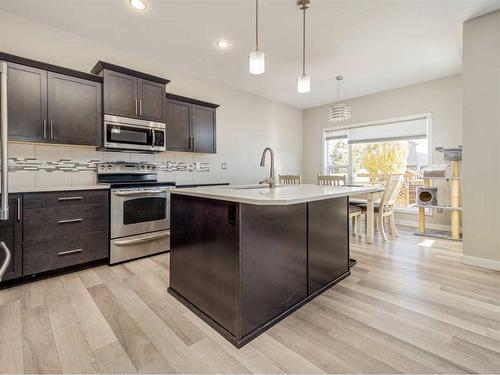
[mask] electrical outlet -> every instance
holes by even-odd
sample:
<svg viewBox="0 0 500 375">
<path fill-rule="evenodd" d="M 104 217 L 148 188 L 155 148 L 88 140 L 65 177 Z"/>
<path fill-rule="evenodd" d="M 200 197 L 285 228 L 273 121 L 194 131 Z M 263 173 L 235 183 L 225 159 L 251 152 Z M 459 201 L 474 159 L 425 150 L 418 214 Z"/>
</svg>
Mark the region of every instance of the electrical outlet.
<svg viewBox="0 0 500 375">
<path fill-rule="evenodd" d="M 224 163 L 221 163 L 221 169 L 225 169 L 224 170 L 228 168 L 228 166 L 226 162 L 222 162 Z"/>
<path fill-rule="evenodd" d="M 439 213 L 443 213 L 444 210 L 442 208 L 438 208 L 437 211 Z"/>
</svg>

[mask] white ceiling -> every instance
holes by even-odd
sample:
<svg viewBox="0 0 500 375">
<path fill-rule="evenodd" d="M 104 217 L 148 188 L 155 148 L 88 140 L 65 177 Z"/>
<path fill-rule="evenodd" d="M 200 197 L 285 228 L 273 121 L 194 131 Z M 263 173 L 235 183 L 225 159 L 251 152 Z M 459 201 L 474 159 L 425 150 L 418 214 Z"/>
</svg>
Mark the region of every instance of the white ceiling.
<svg viewBox="0 0 500 375">
<path fill-rule="evenodd" d="M 261 48 L 266 54 L 266 73 L 260 76 L 248 74 L 248 53 L 254 49 L 254 0 L 145 0 L 149 8 L 142 13 L 128 6 L 128 0 L 0 0 L 0 9 L 118 48 L 146 54 L 181 72 L 215 81 L 300 108 L 306 108 L 331 102 L 336 99 L 336 85 L 334 77 L 341 74 L 345 76 L 345 97 L 356 97 L 459 73 L 462 65 L 462 21 L 500 8 L 500 0 L 312 0 L 312 5 L 307 14 L 308 36 L 307 72 L 311 75 L 311 92 L 307 94 L 296 94 L 296 79 L 301 71 L 301 15 L 293 0 L 260 0 Z M 231 48 L 223 51 L 215 48 L 215 40 L 225 38 L 231 42 Z"/>
</svg>

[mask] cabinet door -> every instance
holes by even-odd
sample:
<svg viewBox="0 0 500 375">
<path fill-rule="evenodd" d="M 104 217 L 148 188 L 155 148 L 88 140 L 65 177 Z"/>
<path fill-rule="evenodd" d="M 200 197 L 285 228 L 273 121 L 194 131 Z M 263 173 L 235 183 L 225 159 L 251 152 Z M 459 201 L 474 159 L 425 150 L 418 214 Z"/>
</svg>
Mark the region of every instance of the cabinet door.
<svg viewBox="0 0 500 375">
<path fill-rule="evenodd" d="M 48 108 L 49 130 L 49 141 L 55 143 L 90 145 L 101 146 L 102 128 L 101 97 L 101 84 L 97 82 L 85 80 L 64 75 L 49 72 L 48 79 Z"/>
<path fill-rule="evenodd" d="M 138 87 L 138 78 L 116 72 L 105 70 L 104 73 L 104 113 L 114 115 L 134 118 L 138 116 L 138 97 L 137 93 Z"/>
<path fill-rule="evenodd" d="M 21 194 L 9 194 L 9 220 L 4 221 L 0 221 L 0 241 L 3 241 L 12 253 L 12 257 L 11 262 L 3 279 L 6 280 L 17 278 L 22 276 L 22 223 L 20 215 L 21 203 Z M 0 251 L 0 265 L 5 260 L 3 251 Z"/>
<path fill-rule="evenodd" d="M 343 275 L 349 271 L 349 236 L 348 199 L 344 197 L 313 202 L 308 202 L 308 284 L 309 294 L 312 294 Z"/>
<path fill-rule="evenodd" d="M 47 72 L 42 70 L 11 63 L 8 63 L 8 107 L 9 129 L 9 139 L 14 140 L 40 142 L 46 142 L 47 110 Z"/>
<path fill-rule="evenodd" d="M 139 117 L 147 120 L 159 122 L 165 122 L 165 85 L 158 83 L 145 80 L 139 78 L 138 83 L 139 116 Z"/>
<path fill-rule="evenodd" d="M 196 105 L 193 105 L 192 110 L 192 148 L 194 152 L 211 153 L 216 153 L 216 118 L 215 109 L 205 107 Z"/>
<path fill-rule="evenodd" d="M 166 145 L 167 150 L 178 151 L 190 151 L 190 138 L 191 104 L 171 99 L 167 99 L 166 110 L 166 126 L 167 128 Z"/>
</svg>

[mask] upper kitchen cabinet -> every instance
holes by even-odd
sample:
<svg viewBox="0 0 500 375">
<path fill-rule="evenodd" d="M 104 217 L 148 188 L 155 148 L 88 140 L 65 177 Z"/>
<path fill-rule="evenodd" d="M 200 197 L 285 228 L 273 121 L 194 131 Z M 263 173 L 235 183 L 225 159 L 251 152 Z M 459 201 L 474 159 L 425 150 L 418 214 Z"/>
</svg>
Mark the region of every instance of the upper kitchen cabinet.
<svg viewBox="0 0 500 375">
<path fill-rule="evenodd" d="M 137 87 L 137 78 L 116 72 L 104 70 L 103 80 L 107 83 L 104 86 L 104 113 L 128 117 L 136 117 L 138 112 Z"/>
<path fill-rule="evenodd" d="M 103 77 L 104 107 L 104 113 L 112 115 L 141 119 L 158 122 L 165 122 L 165 85 L 170 81 L 165 79 L 140 72 L 105 62 L 99 61 L 92 70 L 92 73 L 97 74 Z"/>
<path fill-rule="evenodd" d="M 208 153 L 216 153 L 216 109 L 219 105 L 171 94 L 167 94 L 166 115 L 167 113 L 167 136 L 166 149 L 172 151 L 178 151 Z"/>
<path fill-rule="evenodd" d="M 194 152 L 209 153 L 216 153 L 216 113 L 215 109 L 198 105 L 193 105 L 192 110 L 192 148 Z"/>
<path fill-rule="evenodd" d="M 23 141 L 42 142 L 46 142 L 47 128 L 47 71 L 13 63 L 8 63 L 8 99 L 9 139 Z"/>
<path fill-rule="evenodd" d="M 90 81 L 55 73 L 48 72 L 48 102 L 49 136 L 50 142 L 67 144 L 100 145 L 102 141 L 101 83 Z"/>
<path fill-rule="evenodd" d="M 8 65 L 8 96 L 9 140 L 51 143 L 59 143 L 81 145 L 101 145 L 102 129 L 102 78 L 91 74 L 76 71 L 0 52 L 0 60 L 6 61 Z"/>
</svg>

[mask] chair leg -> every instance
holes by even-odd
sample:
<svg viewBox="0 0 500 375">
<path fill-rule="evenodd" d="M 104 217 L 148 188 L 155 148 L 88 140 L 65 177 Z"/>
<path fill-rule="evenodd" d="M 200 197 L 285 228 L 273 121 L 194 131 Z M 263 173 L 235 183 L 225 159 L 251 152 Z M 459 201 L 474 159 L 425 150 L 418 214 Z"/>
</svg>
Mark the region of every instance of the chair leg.
<svg viewBox="0 0 500 375">
<path fill-rule="evenodd" d="M 362 234 L 361 227 L 361 215 L 359 215 L 357 219 L 357 231 L 358 237 L 361 237 L 361 232 Z"/>
<path fill-rule="evenodd" d="M 379 217 L 378 223 L 380 224 L 380 230 L 383 237 L 384 241 L 387 241 L 387 237 L 384 226 L 384 218 L 381 214 Z"/>
<path fill-rule="evenodd" d="M 395 224 L 395 217 L 394 212 L 393 214 L 389 216 L 389 222 L 392 234 L 397 237 L 399 237 L 399 233 Z"/>
</svg>

